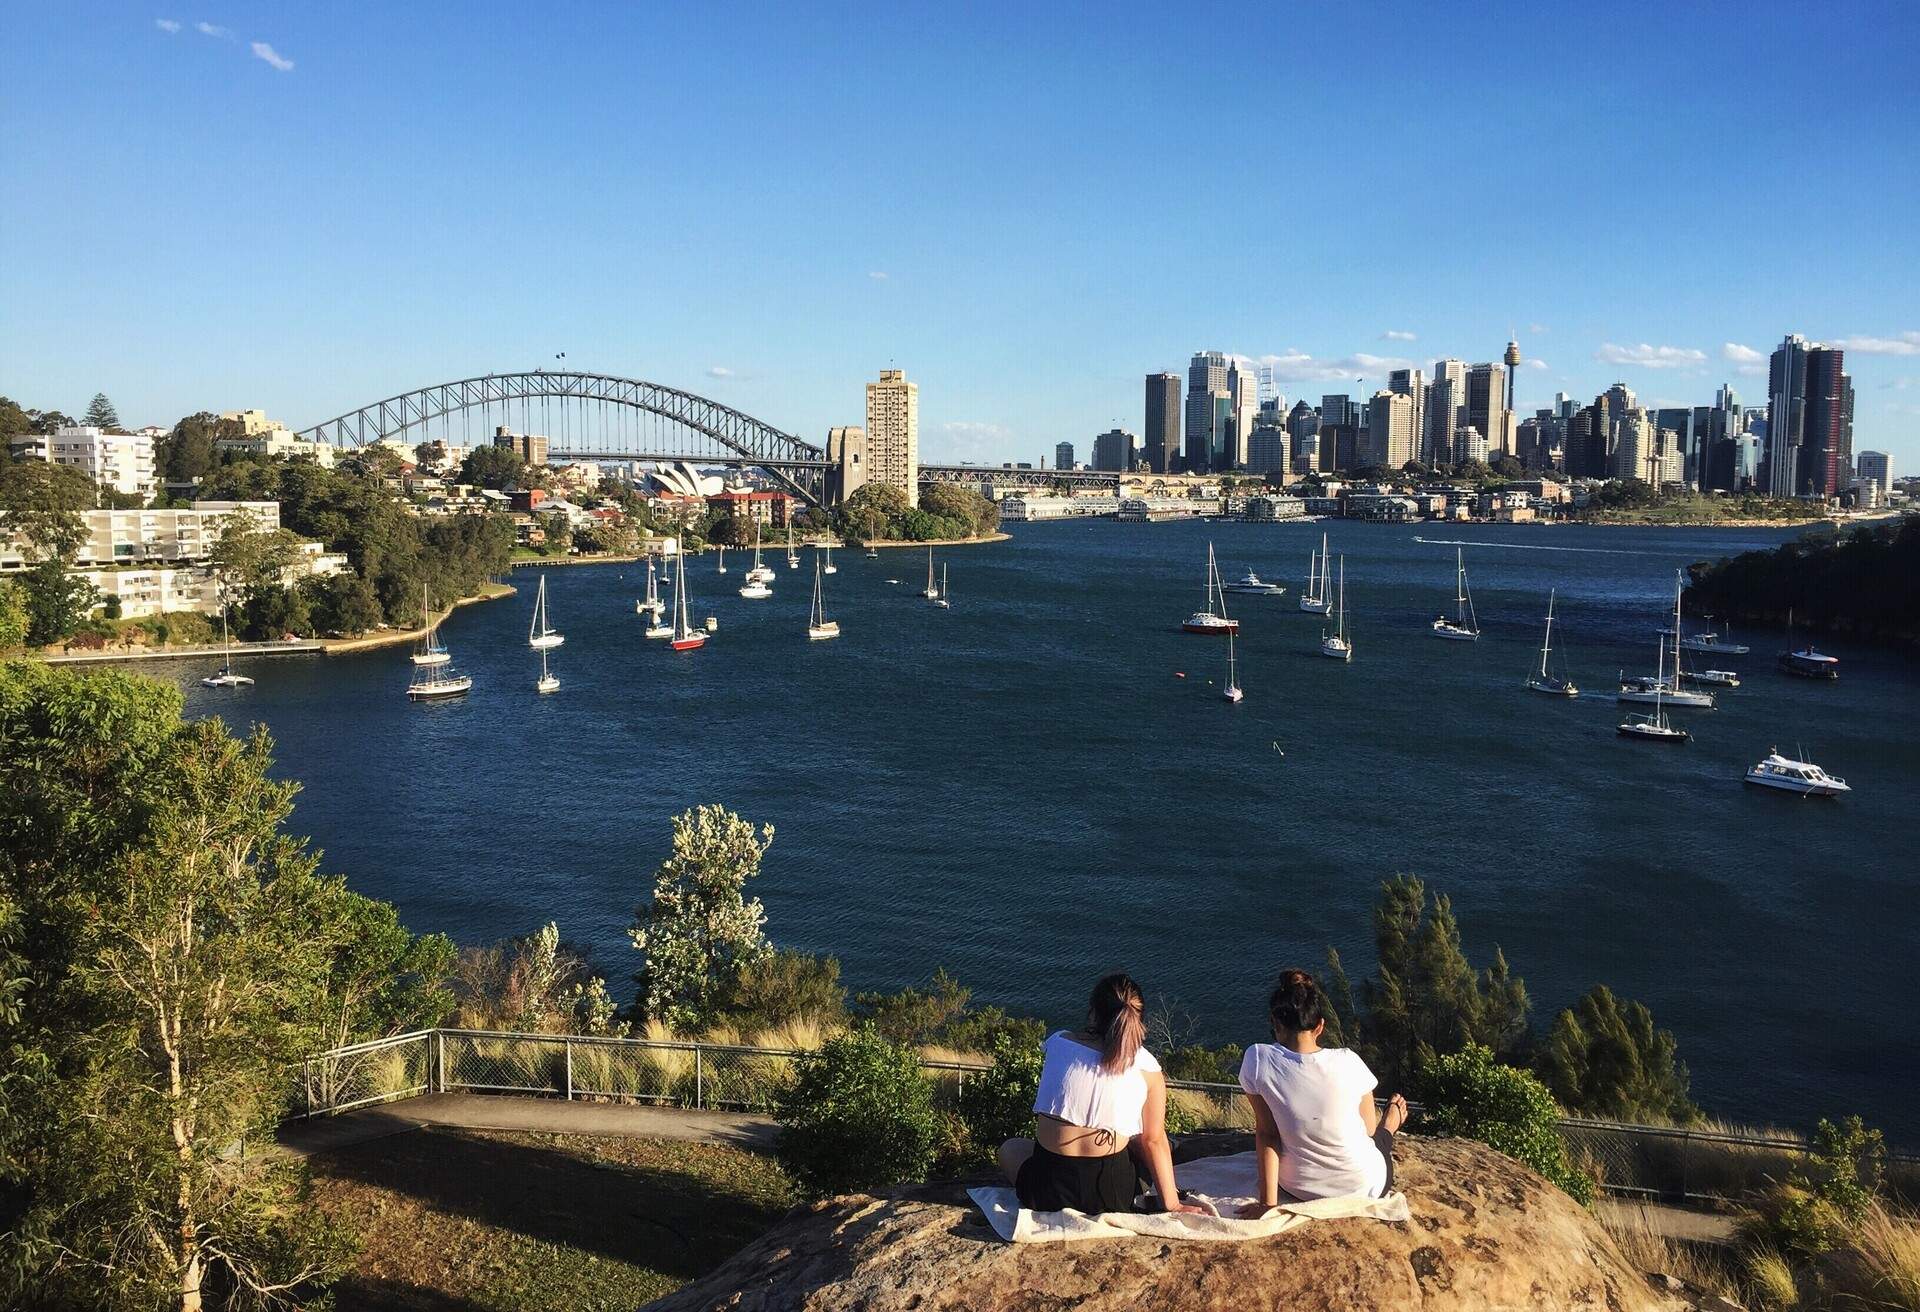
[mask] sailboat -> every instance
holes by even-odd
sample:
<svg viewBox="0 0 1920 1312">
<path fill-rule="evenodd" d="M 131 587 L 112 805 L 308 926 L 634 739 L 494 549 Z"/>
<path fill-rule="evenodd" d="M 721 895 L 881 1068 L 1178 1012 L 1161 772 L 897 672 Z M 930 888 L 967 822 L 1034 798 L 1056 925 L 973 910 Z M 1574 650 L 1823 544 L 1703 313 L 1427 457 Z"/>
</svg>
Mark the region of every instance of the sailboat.
<svg viewBox="0 0 1920 1312">
<path fill-rule="evenodd" d="M 693 629 L 688 622 L 688 601 L 684 572 L 684 552 L 676 555 L 676 569 L 674 615 L 670 646 L 677 651 L 696 649 L 704 645 L 707 639 L 706 633 Z"/>
<path fill-rule="evenodd" d="M 787 526 L 787 539 L 786 562 L 789 569 L 796 569 L 799 564 L 799 558 L 795 550 L 791 522 Z"/>
<path fill-rule="evenodd" d="M 1349 663 L 1353 655 L 1353 645 L 1348 634 L 1347 613 L 1344 601 L 1344 555 L 1340 561 L 1336 614 L 1336 625 L 1334 633 L 1329 636 L 1324 630 L 1320 647 L 1321 655 Z"/>
<path fill-rule="evenodd" d="M 718 545 L 718 566 L 717 573 L 723 575 L 728 573 L 724 562 L 724 545 Z"/>
<path fill-rule="evenodd" d="M 1227 683 L 1222 693 L 1223 699 L 1231 703 L 1242 702 L 1244 694 L 1237 680 L 1237 668 L 1234 645 L 1234 634 L 1229 631 Z"/>
<path fill-rule="evenodd" d="M 1665 683 L 1665 655 L 1666 641 L 1663 636 L 1660 640 L 1659 672 L 1653 686 L 1653 702 L 1655 709 L 1651 714 L 1629 715 L 1618 727 L 1618 735 L 1652 741 L 1682 744 L 1690 740 L 1690 733 L 1669 723 L 1661 698 Z"/>
<path fill-rule="evenodd" d="M 652 615 L 657 622 L 664 612 L 665 607 L 659 592 L 659 582 L 653 558 L 649 554 L 647 562 L 647 580 L 645 597 L 636 602 L 635 613 Z"/>
<path fill-rule="evenodd" d="M 1317 554 L 1310 554 L 1310 566 L 1308 582 L 1299 600 L 1299 609 L 1304 612 L 1325 614 L 1329 611 L 1327 581 L 1327 536 L 1323 533 L 1322 547 Z"/>
<path fill-rule="evenodd" d="M 838 622 L 827 619 L 824 610 L 823 581 L 823 566 L 817 557 L 816 562 L 816 575 L 807 633 L 810 640 L 823 640 L 836 638 L 841 635 Z"/>
<path fill-rule="evenodd" d="M 543 573 L 540 578 L 533 617 L 530 625 L 529 638 L 530 647 L 537 650 L 546 650 L 563 645 L 564 637 L 550 626 L 546 600 L 546 579 Z"/>
<path fill-rule="evenodd" d="M 933 549 L 929 546 L 927 564 L 927 582 L 922 595 L 929 600 L 938 600 L 940 593 L 935 584 L 934 571 L 934 556 Z"/>
<path fill-rule="evenodd" d="M 1210 541 L 1208 552 L 1205 609 L 1189 616 L 1182 626 L 1183 632 L 1215 636 L 1237 632 L 1238 622 L 1227 616 L 1214 549 Z"/>
<path fill-rule="evenodd" d="M 1555 594 L 1551 589 L 1538 671 L 1527 678 L 1525 686 L 1531 690 L 1544 694 L 1571 697 L 1578 696 L 1578 689 L 1570 680 L 1553 677 L 1549 672 L 1548 663 L 1551 646 L 1551 632 Z"/>
<path fill-rule="evenodd" d="M 1477 617 L 1473 611 L 1470 593 L 1467 587 L 1464 571 L 1463 548 L 1457 548 L 1456 595 L 1456 616 L 1450 620 L 1442 614 L 1431 623 L 1434 636 L 1445 639 L 1463 641 L 1478 641 Z"/>
<path fill-rule="evenodd" d="M 942 562 L 941 569 L 939 595 L 933 599 L 933 604 L 941 608 L 950 608 L 950 600 L 948 586 L 948 566 L 946 562 Z"/>
<path fill-rule="evenodd" d="M 1777 659 L 1779 667 L 1783 672 L 1799 677 L 1818 679 L 1837 680 L 1839 675 L 1837 658 L 1817 652 L 1811 639 L 1800 649 L 1793 648 L 1791 635 L 1793 626 L 1793 616 L 1791 608 L 1788 616 L 1789 650 L 1780 653 Z"/>
<path fill-rule="evenodd" d="M 823 572 L 827 575 L 832 575 L 838 572 L 837 567 L 833 562 L 831 554 L 831 544 L 827 544 L 823 549 L 825 561 Z"/>
<path fill-rule="evenodd" d="M 423 612 L 425 650 L 447 653 L 447 660 L 418 665 L 407 689 L 407 697 L 413 701 L 441 700 L 466 694 L 472 688 L 472 679 L 455 671 L 450 664 L 450 653 L 437 642 L 437 622 L 433 619 L 426 589 L 423 584 Z"/>
<path fill-rule="evenodd" d="M 755 528 L 754 563 L 745 576 L 749 584 L 758 583 L 770 583 L 775 576 L 774 571 L 763 564 L 760 530 L 759 525 L 756 521 Z"/>
<path fill-rule="evenodd" d="M 223 654 L 223 665 L 216 674 L 202 678 L 201 682 L 203 686 L 214 688 L 227 688 L 254 685 L 255 679 L 235 673 L 231 666 L 231 648 L 227 609 L 223 604 L 222 612 Z"/>
<path fill-rule="evenodd" d="M 1701 709 L 1713 709 L 1716 705 L 1714 694 L 1696 689 L 1683 688 L 1681 680 L 1680 655 L 1677 644 L 1675 650 L 1674 674 L 1670 677 L 1665 674 L 1664 655 L 1668 639 L 1662 635 L 1659 639 L 1660 651 L 1660 672 L 1654 679 L 1622 677 L 1616 700 L 1623 703 L 1649 703 Z M 1675 602 L 1673 632 L 1679 632 L 1681 627 L 1681 574 L 1676 570 Z"/>
<path fill-rule="evenodd" d="M 426 610 L 426 590 L 423 584 L 423 635 L 420 649 L 411 656 L 412 663 L 417 666 L 438 666 L 450 662 L 450 652 L 437 638 L 435 626 Z"/>
<path fill-rule="evenodd" d="M 871 560 L 878 559 L 878 555 L 877 548 L 870 543 L 865 553 L 865 558 Z"/>
<path fill-rule="evenodd" d="M 545 648 L 540 651 L 541 673 L 535 685 L 537 693 L 544 695 L 556 692 L 560 686 L 560 680 L 551 673 L 548 664 L 548 652 Z"/>
</svg>

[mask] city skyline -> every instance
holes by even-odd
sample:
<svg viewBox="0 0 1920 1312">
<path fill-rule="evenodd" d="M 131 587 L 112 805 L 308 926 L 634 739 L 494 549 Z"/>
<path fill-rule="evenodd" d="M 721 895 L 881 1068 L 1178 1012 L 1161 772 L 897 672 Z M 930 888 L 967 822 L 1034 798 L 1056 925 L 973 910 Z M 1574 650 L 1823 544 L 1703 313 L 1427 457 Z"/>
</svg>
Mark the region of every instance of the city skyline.
<svg viewBox="0 0 1920 1312">
<path fill-rule="evenodd" d="M 1343 390 L 1364 405 L 1396 369 L 1499 359 L 1510 334 L 1521 346 L 1516 417 L 1624 382 L 1651 408 L 1706 405 L 1723 383 L 1764 405 L 1768 354 L 1789 333 L 1842 350 L 1858 391 L 1853 446 L 1920 465 L 1920 282 L 1907 223 L 1920 189 L 1912 142 L 1920 19 L 1901 5 L 1848 5 L 1840 18 L 1778 7 L 1733 17 L 1659 9 L 1515 15 L 1503 25 L 1503 55 L 1520 74 L 1635 35 L 1635 57 L 1604 63 L 1575 100 L 1519 75 L 1505 98 L 1454 84 L 1478 25 L 1417 10 L 1236 15 L 1247 48 L 1272 50 L 1288 73 L 1166 87 L 1149 77 L 1158 17 L 1125 9 L 1095 24 L 1069 13 L 1028 15 L 1014 44 L 993 14 L 868 17 L 872 61 L 847 54 L 851 18 L 769 13 L 734 23 L 686 12 L 562 14 L 499 41 L 511 10 L 431 7 L 236 16 L 111 5 L 16 13 L 0 99 L 15 130 L 19 202 L 0 241 L 0 390 L 26 405 L 74 412 L 105 389 L 129 423 L 169 424 L 186 412 L 259 407 L 296 428 L 431 381 L 555 364 L 654 380 L 711 396 L 823 446 L 829 428 L 862 423 L 862 387 L 884 368 L 901 368 L 922 388 L 922 460 L 1031 461 L 1114 428 L 1141 429 L 1141 380 L 1211 348 L 1267 367 L 1288 402 Z M 1205 213 L 1143 204 L 1146 158 L 1209 124 L 1246 131 L 1264 155 Z M 1811 77 L 1844 79 L 1849 96 L 1805 110 L 1732 95 L 1702 69 L 1748 70 L 1790 58 Z M 1419 139 L 1409 184 L 1383 185 L 1396 133 Z M 1443 143 L 1498 130 L 1500 152 L 1449 151 Z M 1807 186 L 1782 186 L 1781 159 L 1807 159 Z M 857 90 L 835 82 L 857 66 L 872 72 Z"/>
</svg>

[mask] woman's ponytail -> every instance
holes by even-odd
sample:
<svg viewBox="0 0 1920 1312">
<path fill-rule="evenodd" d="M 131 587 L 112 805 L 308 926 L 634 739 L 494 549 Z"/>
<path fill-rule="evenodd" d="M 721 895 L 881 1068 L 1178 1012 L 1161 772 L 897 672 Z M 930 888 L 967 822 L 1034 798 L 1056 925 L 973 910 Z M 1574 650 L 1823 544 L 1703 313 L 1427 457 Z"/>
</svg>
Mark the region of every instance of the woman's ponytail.
<svg viewBox="0 0 1920 1312">
<path fill-rule="evenodd" d="M 1144 1042 L 1145 1035 L 1143 995 L 1137 984 L 1123 972 L 1103 977 L 1096 985 L 1089 1001 L 1089 1028 L 1102 1042 L 1102 1068 L 1111 1073 L 1120 1073 L 1129 1069 Z"/>
</svg>

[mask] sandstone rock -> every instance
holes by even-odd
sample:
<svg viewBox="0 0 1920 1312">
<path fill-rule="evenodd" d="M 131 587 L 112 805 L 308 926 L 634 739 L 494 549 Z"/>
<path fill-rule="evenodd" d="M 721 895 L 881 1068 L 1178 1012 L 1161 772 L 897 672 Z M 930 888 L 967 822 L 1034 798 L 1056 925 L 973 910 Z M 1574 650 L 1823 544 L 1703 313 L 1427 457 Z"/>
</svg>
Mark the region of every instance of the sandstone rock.
<svg viewBox="0 0 1920 1312">
<path fill-rule="evenodd" d="M 1125 1239 L 1012 1246 L 997 1239 L 956 1185 L 928 1185 L 834 1199 L 796 1210 L 710 1276 L 648 1306 L 647 1312 L 1074 1312 L 1356 1312 L 1361 1309 L 1467 1312 L 1533 1308 L 1545 1312 L 1666 1312 L 1682 1305 L 1652 1289 L 1585 1210 L 1529 1169 L 1471 1140 L 1402 1138 L 1396 1152 L 1397 1185 L 1409 1196 L 1411 1223 L 1347 1220 L 1317 1222 L 1268 1239 L 1227 1243 Z"/>
</svg>

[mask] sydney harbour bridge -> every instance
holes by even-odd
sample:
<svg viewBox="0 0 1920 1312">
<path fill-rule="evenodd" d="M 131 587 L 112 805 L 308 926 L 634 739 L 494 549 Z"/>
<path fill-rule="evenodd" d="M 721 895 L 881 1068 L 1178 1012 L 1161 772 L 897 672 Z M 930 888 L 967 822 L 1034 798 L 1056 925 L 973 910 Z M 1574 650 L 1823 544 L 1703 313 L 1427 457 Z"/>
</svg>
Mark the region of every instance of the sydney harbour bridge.
<svg viewBox="0 0 1920 1312">
<path fill-rule="evenodd" d="M 580 461 L 675 461 L 760 470 L 812 505 L 828 503 L 831 464 L 824 449 L 732 407 L 680 389 L 641 380 L 594 373 L 537 369 L 523 372 L 490 374 L 426 386 L 377 401 L 300 431 L 300 437 L 348 448 L 384 440 L 408 446 L 436 440 L 467 447 L 491 443 L 496 427 L 549 438 L 549 463 Z M 921 464 L 920 481 L 1064 490 L 1118 487 L 1114 473 Z"/>
</svg>

